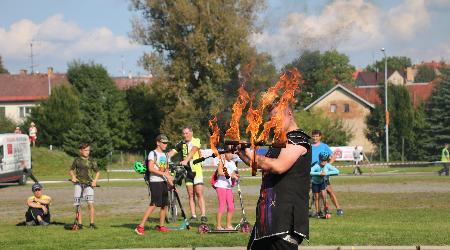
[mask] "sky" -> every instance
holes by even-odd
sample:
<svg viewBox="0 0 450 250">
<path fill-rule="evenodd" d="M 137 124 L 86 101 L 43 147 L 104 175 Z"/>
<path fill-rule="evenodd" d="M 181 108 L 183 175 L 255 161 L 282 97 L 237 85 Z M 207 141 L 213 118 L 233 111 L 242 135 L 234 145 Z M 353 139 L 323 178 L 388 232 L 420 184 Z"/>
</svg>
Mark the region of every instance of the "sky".
<svg viewBox="0 0 450 250">
<path fill-rule="evenodd" d="M 388 56 L 406 56 L 411 58 L 413 63 L 432 60 L 450 60 L 450 0 L 268 0 L 265 8 L 260 14 L 257 22 L 258 32 L 251 35 L 250 41 L 261 52 L 267 52 L 272 56 L 278 68 L 298 57 L 305 50 L 322 50 L 335 49 L 348 55 L 351 63 L 359 69 L 382 58 L 381 48 L 385 48 Z M 128 36 L 132 29 L 131 20 L 138 14 L 130 11 L 128 0 L 2 0 L 0 7 L 0 52 L 4 65 L 12 74 L 16 74 L 22 69 L 31 70 L 31 43 L 33 50 L 33 67 L 35 71 L 46 72 L 47 67 L 53 67 L 56 72 L 66 73 L 68 63 L 78 60 L 103 64 L 111 76 L 148 74 L 136 63 L 144 52 L 149 52 L 153 48 L 134 43 Z"/>
</svg>

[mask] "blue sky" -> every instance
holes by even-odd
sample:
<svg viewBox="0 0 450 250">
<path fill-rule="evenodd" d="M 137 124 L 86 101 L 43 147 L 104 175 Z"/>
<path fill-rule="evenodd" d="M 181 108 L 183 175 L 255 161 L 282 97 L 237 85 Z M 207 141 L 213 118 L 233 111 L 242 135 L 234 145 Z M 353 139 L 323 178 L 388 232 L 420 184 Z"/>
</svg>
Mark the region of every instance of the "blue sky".
<svg viewBox="0 0 450 250">
<path fill-rule="evenodd" d="M 268 0 L 266 9 L 261 13 L 258 23 L 262 28 L 261 32 L 252 35 L 251 41 L 259 50 L 271 54 L 278 67 L 289 62 L 306 49 L 315 49 L 324 50 L 335 48 L 349 56 L 352 64 L 358 67 L 363 67 L 381 58 L 380 48 L 385 47 L 388 55 L 409 56 L 416 63 L 426 60 L 450 59 L 450 0 L 395 0 L 391 1 L 371 0 L 319 0 L 315 1 L 285 0 Z M 45 72 L 48 66 L 53 66 L 57 72 L 66 72 L 67 63 L 76 59 L 103 64 L 111 75 L 118 76 L 124 74 L 143 75 L 147 73 L 137 65 L 137 60 L 146 51 L 151 51 L 150 47 L 131 43 L 128 34 L 131 30 L 130 20 L 135 13 L 129 12 L 129 2 L 125 0 L 38 0 L 2 0 L 0 11 L 0 53 L 7 69 L 12 73 L 16 73 L 23 68 L 30 70 L 30 42 L 33 41 L 35 71 Z"/>
</svg>

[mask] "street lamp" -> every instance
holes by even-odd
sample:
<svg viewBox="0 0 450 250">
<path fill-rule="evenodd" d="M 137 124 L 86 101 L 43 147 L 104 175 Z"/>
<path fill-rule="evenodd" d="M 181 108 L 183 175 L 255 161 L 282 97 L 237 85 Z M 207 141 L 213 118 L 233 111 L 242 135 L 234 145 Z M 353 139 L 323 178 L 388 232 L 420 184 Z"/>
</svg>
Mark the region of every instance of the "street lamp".
<svg viewBox="0 0 450 250">
<path fill-rule="evenodd" d="M 386 149 L 386 162 L 389 162 L 389 117 L 388 105 L 387 88 L 388 88 L 387 83 L 387 59 L 386 55 L 385 48 L 381 48 L 381 50 L 384 56 L 385 65 L 384 67 L 385 77 L 384 81 L 385 89 L 385 129 Z"/>
</svg>

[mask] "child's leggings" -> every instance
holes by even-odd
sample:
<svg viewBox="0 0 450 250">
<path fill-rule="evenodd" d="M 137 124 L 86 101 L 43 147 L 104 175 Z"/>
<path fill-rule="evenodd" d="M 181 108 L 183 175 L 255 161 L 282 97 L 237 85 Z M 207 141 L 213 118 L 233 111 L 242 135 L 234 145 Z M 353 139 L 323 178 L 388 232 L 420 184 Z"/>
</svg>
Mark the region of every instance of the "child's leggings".
<svg viewBox="0 0 450 250">
<path fill-rule="evenodd" d="M 232 193 L 232 189 L 221 188 L 217 187 L 216 190 L 218 198 L 219 205 L 218 210 L 219 213 L 223 213 L 225 210 L 225 204 L 227 204 L 227 211 L 232 213 L 234 210 L 234 198 Z"/>
</svg>

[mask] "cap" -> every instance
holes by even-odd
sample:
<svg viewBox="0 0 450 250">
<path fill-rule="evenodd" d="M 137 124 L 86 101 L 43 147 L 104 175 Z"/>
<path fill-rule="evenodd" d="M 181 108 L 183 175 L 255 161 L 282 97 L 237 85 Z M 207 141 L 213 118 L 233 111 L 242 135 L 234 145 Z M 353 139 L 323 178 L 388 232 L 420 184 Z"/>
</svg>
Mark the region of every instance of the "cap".
<svg viewBox="0 0 450 250">
<path fill-rule="evenodd" d="M 42 185 L 38 183 L 36 183 L 32 185 L 32 190 L 33 192 L 37 190 L 38 189 L 42 189 Z"/>
<path fill-rule="evenodd" d="M 168 143 L 169 141 L 166 135 L 165 134 L 161 134 L 157 136 L 156 139 L 158 141 L 159 141 L 163 143 Z"/>
</svg>

